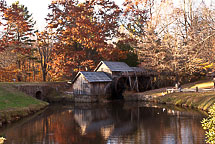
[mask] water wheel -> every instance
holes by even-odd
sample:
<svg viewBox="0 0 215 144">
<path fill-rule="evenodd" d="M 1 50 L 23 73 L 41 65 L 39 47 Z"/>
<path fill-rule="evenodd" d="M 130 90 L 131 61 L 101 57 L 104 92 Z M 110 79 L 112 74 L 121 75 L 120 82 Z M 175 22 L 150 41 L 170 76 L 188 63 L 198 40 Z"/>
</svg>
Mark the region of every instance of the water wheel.
<svg viewBox="0 0 215 144">
<path fill-rule="evenodd" d="M 128 84 L 126 83 L 128 83 L 128 79 L 125 77 L 119 77 L 115 79 L 114 78 L 113 89 L 113 93 L 114 91 L 113 98 L 116 99 L 123 99 L 123 95 L 122 95 L 124 91 L 128 88 Z"/>
</svg>

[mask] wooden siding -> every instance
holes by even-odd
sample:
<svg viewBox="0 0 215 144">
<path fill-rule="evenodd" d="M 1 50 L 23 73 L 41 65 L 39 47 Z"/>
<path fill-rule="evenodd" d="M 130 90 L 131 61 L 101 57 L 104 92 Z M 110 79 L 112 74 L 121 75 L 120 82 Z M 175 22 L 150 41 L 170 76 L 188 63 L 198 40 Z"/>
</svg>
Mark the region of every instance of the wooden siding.
<svg viewBox="0 0 215 144">
<path fill-rule="evenodd" d="M 120 76 L 122 72 L 112 72 L 112 78 L 119 77 Z"/>
<path fill-rule="evenodd" d="M 103 64 L 95 71 L 98 72 L 104 72 L 108 74 L 110 76 L 112 76 L 112 71 L 104 64 Z"/>
<path fill-rule="evenodd" d="M 80 75 L 76 80 L 73 85 L 73 90 L 75 95 L 89 95 L 91 94 L 90 83 L 86 80 L 85 79 L 83 75 Z"/>
<path fill-rule="evenodd" d="M 98 82 L 90 83 L 86 80 L 82 74 L 76 79 L 76 80 L 73 85 L 73 91 L 75 95 L 96 95 L 94 96 L 102 95 L 106 95 L 106 93 L 107 95 L 106 90 L 107 85 L 111 82 Z"/>
<path fill-rule="evenodd" d="M 107 94 L 106 89 L 106 85 L 107 87 L 108 83 L 91 83 L 91 94 L 94 95 L 102 95 L 102 96 Z"/>
<path fill-rule="evenodd" d="M 123 71 L 113 71 L 113 72 L 108 68 L 110 67 L 107 67 L 103 62 L 98 68 L 96 71 L 97 72 L 106 72 L 104 73 L 109 74 L 107 75 L 113 78 L 118 77 L 122 75 L 127 75 L 128 76 L 133 75 L 131 76 L 135 75 L 135 72 L 133 71 L 127 71 L 129 72 L 125 71 L 121 72 Z"/>
</svg>

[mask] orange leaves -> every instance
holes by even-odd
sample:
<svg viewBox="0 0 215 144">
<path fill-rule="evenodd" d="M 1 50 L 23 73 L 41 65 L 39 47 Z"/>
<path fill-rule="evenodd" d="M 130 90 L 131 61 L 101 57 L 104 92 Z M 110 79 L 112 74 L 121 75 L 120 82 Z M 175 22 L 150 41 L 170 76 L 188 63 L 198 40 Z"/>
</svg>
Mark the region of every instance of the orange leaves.
<svg viewBox="0 0 215 144">
<path fill-rule="evenodd" d="M 53 69 L 57 73 L 62 73 L 59 76 L 63 74 L 70 75 L 74 69 L 90 70 L 95 66 L 94 63 L 98 63 L 100 60 L 111 59 L 113 60 L 116 59 L 122 55 L 121 51 L 114 49 L 112 44 L 107 44 L 107 41 L 113 37 L 116 37 L 118 33 L 118 25 L 120 13 L 121 11 L 117 5 L 112 1 L 98 0 L 79 3 L 75 0 L 68 1 L 57 1 L 53 3 L 49 6 L 52 12 L 48 16 L 47 21 L 49 24 L 49 28 L 53 29 L 55 33 L 56 38 L 56 42 L 54 45 L 54 51 L 52 63 Z"/>
<path fill-rule="evenodd" d="M 18 2 L 14 3 L 10 6 L 1 3 L 3 1 L 0 1 L 0 17 L 1 16 L 0 20 L 0 24 L 2 28 L 2 35 L 0 41 L 0 52 L 3 48 L 4 49 L 5 59 L 4 61 L 9 65 L 14 66 L 14 69 L 21 69 L 23 65 L 24 68 L 26 66 L 25 65 L 24 61 L 28 61 L 25 59 L 27 59 L 32 56 L 32 45 L 34 41 L 32 38 L 33 34 L 34 36 L 34 31 L 33 26 L 34 28 L 34 22 L 26 7 L 22 5 L 18 5 L 20 4 Z"/>
<path fill-rule="evenodd" d="M 48 27 L 51 28 L 57 28 L 58 26 L 58 24 L 49 24 Z"/>
<path fill-rule="evenodd" d="M 2 25 L 4 25 L 5 37 L 7 37 L 7 40 L 9 45 L 14 44 L 25 44 L 30 42 L 31 41 L 30 38 L 33 34 L 33 32 L 34 22 L 32 21 L 28 11 L 27 8 L 22 5 L 19 5 L 18 1 L 17 3 L 14 3 L 10 6 L 5 6 L 4 10 L 0 10 L 3 12 L 2 19 L 4 19 L 5 24 Z"/>
<path fill-rule="evenodd" d="M 61 23 L 62 25 L 63 21 L 59 19 L 58 21 L 60 25 Z"/>
<path fill-rule="evenodd" d="M 52 0 L 51 4 L 57 4 L 57 0 Z"/>
<path fill-rule="evenodd" d="M 68 15 L 66 18 L 67 21 L 70 21 L 70 17 Z"/>
</svg>

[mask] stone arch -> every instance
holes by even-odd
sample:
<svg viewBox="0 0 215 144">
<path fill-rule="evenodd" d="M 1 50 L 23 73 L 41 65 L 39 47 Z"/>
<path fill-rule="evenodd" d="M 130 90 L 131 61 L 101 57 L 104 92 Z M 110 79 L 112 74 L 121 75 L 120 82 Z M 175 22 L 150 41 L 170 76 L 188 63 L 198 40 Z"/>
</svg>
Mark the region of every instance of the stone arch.
<svg viewBox="0 0 215 144">
<path fill-rule="evenodd" d="M 36 98 L 40 100 L 42 100 L 42 92 L 41 91 L 37 91 L 35 95 Z"/>
</svg>

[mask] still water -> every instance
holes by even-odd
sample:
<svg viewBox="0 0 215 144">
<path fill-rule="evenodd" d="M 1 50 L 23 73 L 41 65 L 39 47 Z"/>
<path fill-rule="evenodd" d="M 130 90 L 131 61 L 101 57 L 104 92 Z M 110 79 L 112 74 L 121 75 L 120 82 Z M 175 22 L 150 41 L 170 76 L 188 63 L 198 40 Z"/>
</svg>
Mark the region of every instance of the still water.
<svg viewBox="0 0 215 144">
<path fill-rule="evenodd" d="M 197 111 L 174 107 L 161 106 L 148 103 L 132 103 L 114 102 L 116 103 L 100 104 L 84 104 L 62 105 L 55 105 L 49 107 L 43 111 L 25 119 L 1 129 L 0 130 L 0 136 L 3 136 L 7 138 L 6 144 L 101 144 L 105 143 L 110 144 L 185 144 L 201 144 L 205 143 L 204 136 L 204 131 L 202 130 L 200 121 L 206 116 Z"/>
</svg>

